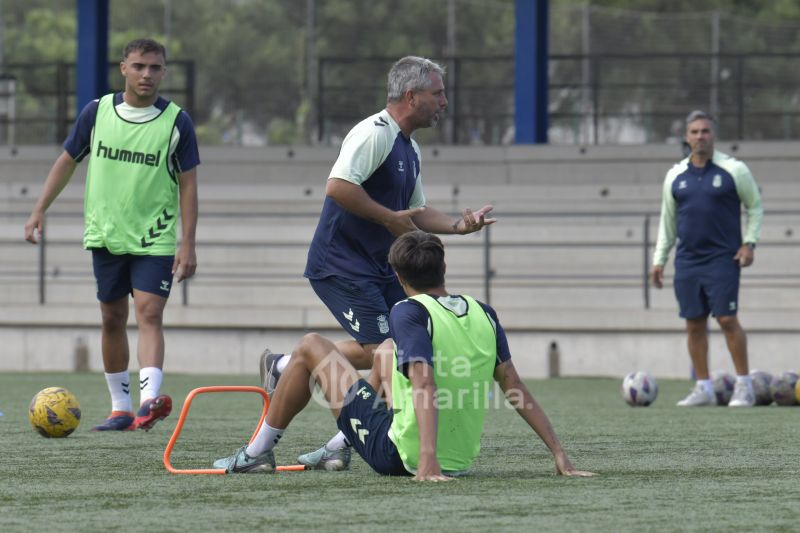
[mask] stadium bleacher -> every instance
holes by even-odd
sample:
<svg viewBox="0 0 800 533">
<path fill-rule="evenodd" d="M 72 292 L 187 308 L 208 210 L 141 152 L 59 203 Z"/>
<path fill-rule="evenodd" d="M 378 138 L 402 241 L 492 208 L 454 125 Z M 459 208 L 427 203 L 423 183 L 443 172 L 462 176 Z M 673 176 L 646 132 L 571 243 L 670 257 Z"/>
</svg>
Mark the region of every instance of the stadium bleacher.
<svg viewBox="0 0 800 533">
<path fill-rule="evenodd" d="M 681 156 L 678 146 L 548 147 L 426 147 L 423 152 L 423 176 L 428 203 L 450 213 L 493 202 L 500 222 L 489 229 L 489 267 L 493 273 L 488 300 L 496 307 L 518 353 L 525 376 L 543 376 L 546 347 L 556 339 L 563 350 L 562 372 L 569 375 L 618 375 L 643 358 L 668 375 L 686 376 L 688 366 L 682 328 L 671 289 L 646 291 L 643 281 L 645 266 L 645 232 L 651 247 L 656 238 L 662 176 Z M 176 286 L 167 312 L 169 365 L 193 371 L 252 371 L 247 361 L 256 357 L 261 343 L 278 342 L 284 350 L 305 330 L 322 330 L 344 339 L 343 333 L 302 277 L 306 251 L 324 195 L 324 181 L 337 150 L 328 148 L 258 148 L 204 148 L 200 177 L 199 271 L 186 287 Z M 58 149 L 51 147 L 23 147 L 14 155 L 0 151 L 0 304 L 0 342 L 6 346 L 0 368 L 69 368 L 75 336 L 96 337 L 98 319 L 89 257 L 80 247 L 83 166 L 50 210 L 45 276 L 47 305 L 39 305 L 39 249 L 22 241 L 22 226 Z M 796 143 L 719 143 L 720 150 L 737 153 L 752 169 L 761 187 L 767 214 L 755 266 L 743 274 L 741 319 L 750 336 L 754 365 L 767 345 L 776 369 L 792 356 L 787 343 L 796 342 L 798 276 L 792 272 L 799 255 L 800 188 L 795 177 L 799 155 Z M 449 288 L 485 299 L 486 234 L 447 236 Z M 712 362 L 727 368 L 730 363 L 720 335 L 712 335 Z M 52 359 L 29 355 L 40 344 L 56 354 Z M 95 343 L 91 365 L 98 369 L 99 355 Z"/>
</svg>

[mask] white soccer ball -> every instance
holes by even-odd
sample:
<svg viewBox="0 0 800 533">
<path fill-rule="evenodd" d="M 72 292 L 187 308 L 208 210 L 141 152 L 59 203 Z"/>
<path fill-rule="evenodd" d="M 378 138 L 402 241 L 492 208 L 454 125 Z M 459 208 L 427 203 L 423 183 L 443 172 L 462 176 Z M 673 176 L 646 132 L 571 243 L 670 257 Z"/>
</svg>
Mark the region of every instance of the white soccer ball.
<svg viewBox="0 0 800 533">
<path fill-rule="evenodd" d="M 763 371 L 754 369 L 750 373 L 752 381 L 755 400 L 755 405 L 767 405 L 771 404 L 773 400 L 770 385 L 773 377 L 770 373 Z"/>
<path fill-rule="evenodd" d="M 647 406 L 654 402 L 658 393 L 658 386 L 655 378 L 645 371 L 638 371 L 627 374 L 624 378 L 621 387 L 621 393 L 625 401 L 631 406 Z"/>
<path fill-rule="evenodd" d="M 716 371 L 712 373 L 713 386 L 715 397 L 716 397 L 717 405 L 727 406 L 733 394 L 736 381 L 735 377 L 731 374 L 725 371 Z"/>
<path fill-rule="evenodd" d="M 770 386 L 772 397 L 776 404 L 782 406 L 788 406 L 797 405 L 797 401 L 795 388 L 798 381 L 798 374 L 792 371 L 787 371 L 774 376 Z"/>
</svg>

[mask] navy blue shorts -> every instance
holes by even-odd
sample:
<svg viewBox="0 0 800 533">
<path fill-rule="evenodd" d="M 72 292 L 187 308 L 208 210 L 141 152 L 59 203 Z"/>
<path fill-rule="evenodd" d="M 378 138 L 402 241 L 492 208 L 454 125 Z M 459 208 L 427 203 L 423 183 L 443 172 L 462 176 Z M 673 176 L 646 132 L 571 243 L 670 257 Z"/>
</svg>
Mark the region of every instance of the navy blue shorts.
<svg viewBox="0 0 800 533">
<path fill-rule="evenodd" d="M 153 256 L 125 254 L 121 255 L 113 255 L 106 248 L 92 249 L 93 268 L 97 286 L 97 297 L 99 301 L 106 303 L 115 301 L 128 295 L 135 289 L 168 298 L 172 283 L 172 268 L 174 261 L 174 256 Z"/>
<path fill-rule="evenodd" d="M 407 297 L 397 279 L 384 283 L 369 281 L 354 281 L 336 276 L 321 279 L 308 279 L 315 292 L 332 313 L 341 326 L 360 344 L 379 344 L 391 336 L 389 326 L 389 311 L 393 305 Z"/>
<path fill-rule="evenodd" d="M 738 310 L 738 298 L 741 268 L 735 261 L 716 263 L 706 268 L 675 272 L 674 289 L 680 310 L 680 316 L 685 319 L 692 319 L 706 317 L 711 313 L 716 317 L 736 315 Z"/>
<path fill-rule="evenodd" d="M 388 433 L 393 420 L 393 413 L 372 387 L 364 379 L 360 379 L 349 389 L 344 404 L 337 421 L 337 425 L 357 452 L 375 472 L 385 475 L 411 475 L 404 467 L 398 451 L 395 445 L 389 437 Z"/>
</svg>

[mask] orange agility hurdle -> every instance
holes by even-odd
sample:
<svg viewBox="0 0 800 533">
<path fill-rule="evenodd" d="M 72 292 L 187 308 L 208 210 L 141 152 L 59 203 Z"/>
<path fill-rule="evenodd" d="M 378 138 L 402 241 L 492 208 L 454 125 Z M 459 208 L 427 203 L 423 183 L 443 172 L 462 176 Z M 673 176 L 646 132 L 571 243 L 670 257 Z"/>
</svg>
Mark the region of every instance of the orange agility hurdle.
<svg viewBox="0 0 800 533">
<path fill-rule="evenodd" d="M 204 469 L 178 469 L 173 467 L 170 460 L 171 454 L 181 432 L 193 399 L 199 394 L 217 392 L 252 392 L 260 394 L 263 398 L 263 409 L 258 423 L 250 441 L 254 439 L 267 413 L 269 405 L 269 397 L 265 390 L 260 387 L 252 386 L 207 386 L 193 389 L 187 396 L 182 407 L 177 424 L 164 452 L 163 462 L 167 470 L 173 474 L 226 474 L 225 469 L 208 468 Z M 305 465 L 286 465 L 276 467 L 276 471 L 301 471 L 305 469 Z"/>
</svg>

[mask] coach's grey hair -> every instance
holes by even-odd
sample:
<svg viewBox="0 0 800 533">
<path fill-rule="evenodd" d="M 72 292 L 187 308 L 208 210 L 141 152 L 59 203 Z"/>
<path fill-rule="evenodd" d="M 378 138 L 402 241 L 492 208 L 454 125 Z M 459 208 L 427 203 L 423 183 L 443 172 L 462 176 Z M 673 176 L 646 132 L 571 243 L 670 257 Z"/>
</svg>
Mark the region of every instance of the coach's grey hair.
<svg viewBox="0 0 800 533">
<path fill-rule="evenodd" d="M 712 129 L 716 129 L 716 119 L 710 114 L 702 110 L 697 109 L 690 112 L 687 116 L 685 120 L 686 127 L 693 122 L 697 120 L 703 119 L 707 120 L 711 123 Z"/>
<path fill-rule="evenodd" d="M 388 75 L 387 94 L 387 101 L 392 102 L 399 101 L 407 90 L 423 90 L 428 88 L 432 84 L 429 75 L 432 71 L 442 76 L 445 74 L 445 68 L 428 59 L 414 56 L 406 56 L 397 61 L 390 70 Z"/>
</svg>

